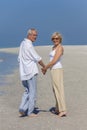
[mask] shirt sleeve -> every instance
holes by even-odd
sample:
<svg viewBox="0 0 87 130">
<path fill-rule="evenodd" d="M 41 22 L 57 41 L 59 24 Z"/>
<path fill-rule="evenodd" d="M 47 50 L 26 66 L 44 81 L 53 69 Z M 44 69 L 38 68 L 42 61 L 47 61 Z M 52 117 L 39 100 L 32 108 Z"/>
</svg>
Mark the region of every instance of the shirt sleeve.
<svg viewBox="0 0 87 130">
<path fill-rule="evenodd" d="M 36 63 L 37 62 L 40 61 L 42 59 L 38 54 L 36 51 L 33 46 L 29 48 L 29 52 L 32 57 Z"/>
</svg>

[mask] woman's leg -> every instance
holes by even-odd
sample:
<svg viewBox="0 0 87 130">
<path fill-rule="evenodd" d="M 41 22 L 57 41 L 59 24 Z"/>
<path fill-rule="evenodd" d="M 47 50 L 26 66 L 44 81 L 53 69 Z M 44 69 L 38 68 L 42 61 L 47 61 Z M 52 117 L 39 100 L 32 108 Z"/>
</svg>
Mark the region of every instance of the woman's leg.
<svg viewBox="0 0 87 130">
<path fill-rule="evenodd" d="M 56 70 L 51 70 L 52 78 L 53 85 L 55 93 L 55 94 L 57 101 L 59 112 L 66 111 L 65 101 L 64 92 L 63 79 L 63 70 L 61 69 L 54 69 Z"/>
</svg>

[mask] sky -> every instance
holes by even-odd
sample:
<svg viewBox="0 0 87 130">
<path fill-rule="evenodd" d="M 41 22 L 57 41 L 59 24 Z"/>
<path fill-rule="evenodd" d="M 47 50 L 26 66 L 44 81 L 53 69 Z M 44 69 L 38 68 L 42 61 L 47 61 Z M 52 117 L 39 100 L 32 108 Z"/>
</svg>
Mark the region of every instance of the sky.
<svg viewBox="0 0 87 130">
<path fill-rule="evenodd" d="M 79 44 L 87 44 L 87 0 L 0 0 L 0 48 L 5 47 L 17 47 L 19 46 L 21 41 L 26 37 L 27 31 L 30 28 L 36 28 L 38 31 L 38 35 L 35 45 L 50 45 L 52 44 L 51 40 L 51 36 L 53 32 L 57 32 L 56 31 L 61 33 L 63 37 L 63 43 L 64 45 Z"/>
</svg>

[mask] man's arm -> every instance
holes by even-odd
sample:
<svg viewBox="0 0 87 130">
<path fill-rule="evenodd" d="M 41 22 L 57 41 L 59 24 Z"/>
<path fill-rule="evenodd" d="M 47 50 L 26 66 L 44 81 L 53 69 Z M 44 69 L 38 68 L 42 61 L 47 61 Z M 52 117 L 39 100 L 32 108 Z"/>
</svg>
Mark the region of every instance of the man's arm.
<svg viewBox="0 0 87 130">
<path fill-rule="evenodd" d="M 38 62 L 44 69 L 45 65 L 42 60 L 38 61 Z"/>
</svg>

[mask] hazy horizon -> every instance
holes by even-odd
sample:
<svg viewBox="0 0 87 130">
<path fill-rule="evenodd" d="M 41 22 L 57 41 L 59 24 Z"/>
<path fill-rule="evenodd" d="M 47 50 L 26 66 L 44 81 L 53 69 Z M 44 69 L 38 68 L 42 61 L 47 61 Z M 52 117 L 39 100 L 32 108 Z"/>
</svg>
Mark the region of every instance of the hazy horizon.
<svg viewBox="0 0 87 130">
<path fill-rule="evenodd" d="M 61 33 L 63 37 L 63 45 L 82 45 L 87 44 L 87 0 L 65 0 L 67 1 L 59 0 L 43 0 L 45 1 L 37 0 L 27 0 L 23 1 L 19 0 L 12 1 L 12 0 L 7 1 L 3 0 L 0 0 L 0 47 L 17 47 L 19 46 L 21 41 L 26 37 L 27 31 L 30 28 L 36 28 L 38 31 L 38 37 L 35 43 L 35 45 L 50 45 L 52 44 L 50 39 L 53 32 L 57 31 Z"/>
</svg>

